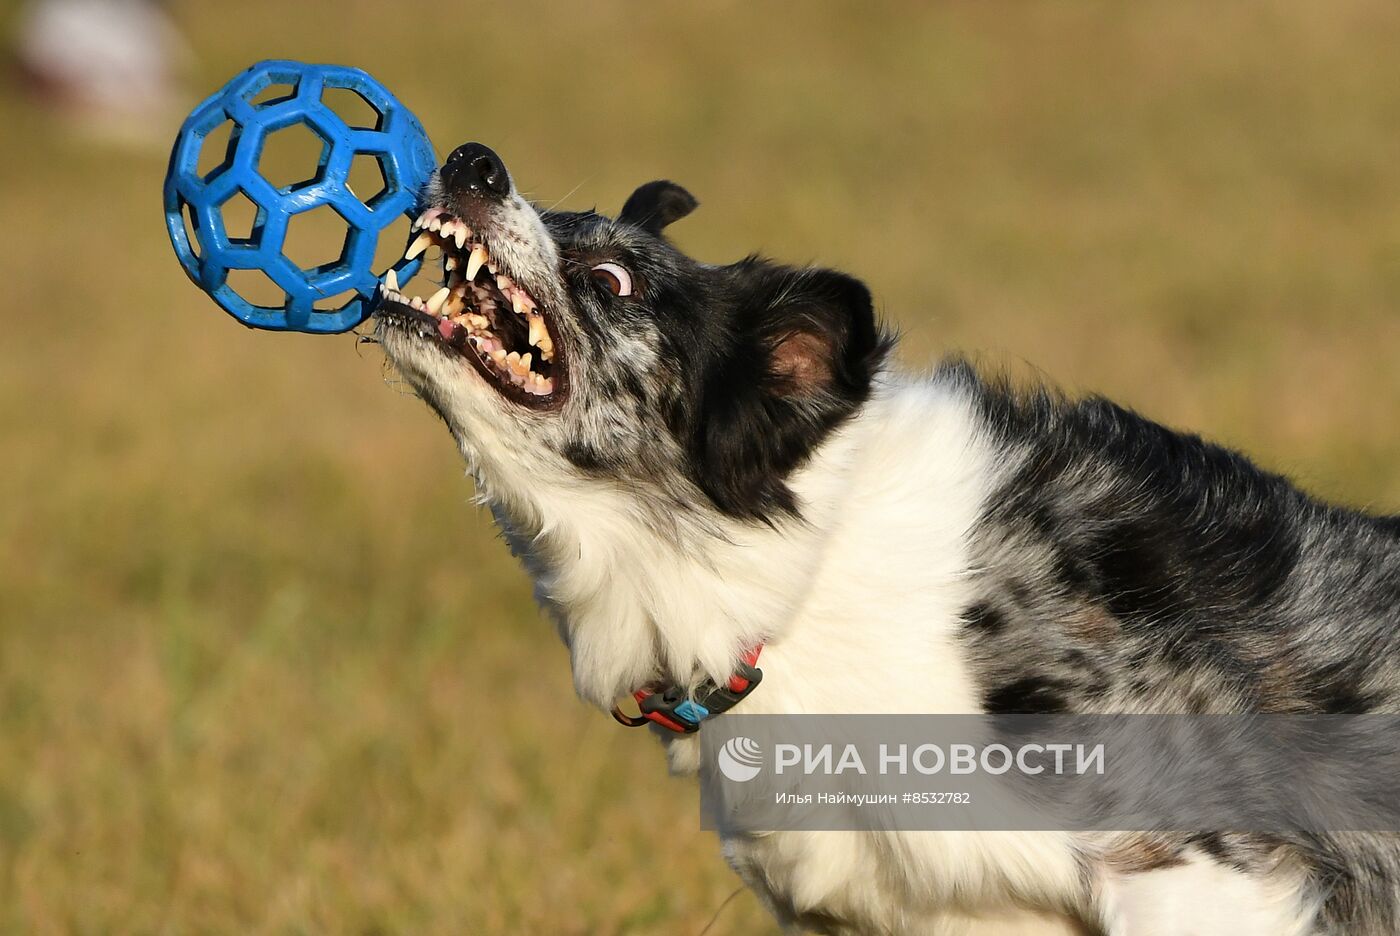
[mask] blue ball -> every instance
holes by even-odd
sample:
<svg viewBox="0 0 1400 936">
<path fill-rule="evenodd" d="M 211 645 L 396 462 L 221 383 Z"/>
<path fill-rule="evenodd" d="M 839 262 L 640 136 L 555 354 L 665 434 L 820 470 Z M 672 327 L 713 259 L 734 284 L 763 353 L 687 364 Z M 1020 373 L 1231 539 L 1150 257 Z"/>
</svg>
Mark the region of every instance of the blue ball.
<svg viewBox="0 0 1400 936">
<path fill-rule="evenodd" d="M 419 192 L 437 163 L 432 145 L 417 118 L 368 73 L 356 68 L 271 59 L 252 66 L 198 106 L 184 122 L 174 146 L 164 187 L 164 206 L 171 243 L 188 276 L 236 319 L 251 327 L 319 333 L 343 333 L 366 319 L 373 308 L 378 279 L 372 268 L 377 242 L 387 227 L 401 217 L 417 215 Z M 306 268 L 296 265 L 283 251 L 289 220 L 294 216 L 328 204 L 344 221 L 348 230 L 337 260 Z M 278 187 L 261 175 L 258 165 L 268 136 L 302 124 L 323 142 L 318 169 L 312 179 Z M 229 270 L 262 270 L 285 294 L 285 303 L 276 308 L 253 304 L 230 285 Z M 326 91 L 340 88 L 358 95 L 376 114 L 373 128 L 353 127 L 325 103 Z M 350 189 L 347 178 L 357 155 L 377 160 L 384 179 L 384 190 L 365 202 Z M 229 236 L 224 207 L 241 193 L 257 208 L 248 237 Z M 226 122 L 232 122 L 222 163 L 201 176 L 197 167 L 208 135 Z M 422 258 L 394 264 L 400 283 L 416 273 Z M 272 100 L 254 102 L 270 85 L 287 85 L 291 91 Z M 316 305 L 350 290 L 355 291 L 342 306 L 330 310 Z"/>
</svg>

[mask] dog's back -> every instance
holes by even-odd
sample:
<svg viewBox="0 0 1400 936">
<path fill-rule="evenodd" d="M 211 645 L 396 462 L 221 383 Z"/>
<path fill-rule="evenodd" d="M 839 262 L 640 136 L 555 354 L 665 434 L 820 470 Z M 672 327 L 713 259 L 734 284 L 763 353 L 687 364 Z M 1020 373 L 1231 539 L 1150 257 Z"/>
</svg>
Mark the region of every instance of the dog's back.
<svg viewBox="0 0 1400 936">
<path fill-rule="evenodd" d="M 1396 713 L 1400 703 L 1400 519 L 1375 517 L 1321 503 L 1235 452 L 1165 428 L 1100 398 L 1068 403 L 1044 392 L 1021 396 L 983 383 L 966 367 L 954 366 L 943 377 L 969 388 L 1003 456 L 1004 467 L 971 539 L 981 596 L 969 613 L 964 638 L 979 662 L 987 712 L 1245 712 L 1328 714 Z"/>
<path fill-rule="evenodd" d="M 965 365 L 953 365 L 941 375 L 970 392 L 1004 456 L 1006 465 L 971 539 L 977 597 L 967 610 L 962 635 L 989 713 L 1396 714 L 1400 707 L 1400 518 L 1372 516 L 1319 502 L 1239 455 L 1190 435 L 1176 433 L 1101 399 L 1070 402 L 1044 392 L 1020 395 L 982 381 Z M 1178 868 L 1194 855 L 1255 874 L 1303 874 L 1320 905 L 1318 922 L 1339 933 L 1392 933 L 1400 926 L 1400 837 L 1379 834 L 1261 835 L 1203 833 L 1122 837 L 1112 844 L 1105 860 L 1138 870 Z"/>
</svg>

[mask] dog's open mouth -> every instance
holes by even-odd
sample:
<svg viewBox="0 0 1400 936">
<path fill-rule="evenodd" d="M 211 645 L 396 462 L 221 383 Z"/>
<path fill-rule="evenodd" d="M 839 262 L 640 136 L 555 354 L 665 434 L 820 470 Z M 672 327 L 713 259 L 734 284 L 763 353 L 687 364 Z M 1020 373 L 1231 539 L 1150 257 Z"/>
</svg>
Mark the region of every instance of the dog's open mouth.
<svg viewBox="0 0 1400 936">
<path fill-rule="evenodd" d="M 415 236 L 404 254 L 409 260 L 435 247 L 442 251 L 443 285 L 427 298 L 403 295 L 392 269 L 385 275 L 376 316 L 386 322 L 413 329 L 467 358 L 499 393 L 521 404 L 541 408 L 561 402 L 566 378 L 557 334 L 549 315 L 491 254 L 486 240 L 460 219 L 437 208 L 429 208 L 413 224 Z"/>
</svg>

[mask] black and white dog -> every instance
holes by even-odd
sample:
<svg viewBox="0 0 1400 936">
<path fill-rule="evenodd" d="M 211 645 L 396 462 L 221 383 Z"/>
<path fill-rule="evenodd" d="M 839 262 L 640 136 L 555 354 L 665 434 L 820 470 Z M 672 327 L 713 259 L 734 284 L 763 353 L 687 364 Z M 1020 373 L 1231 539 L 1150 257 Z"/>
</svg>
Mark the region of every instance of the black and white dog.
<svg viewBox="0 0 1400 936">
<path fill-rule="evenodd" d="M 593 212 L 540 211 L 519 196 L 502 161 L 483 145 L 459 147 L 430 183 L 410 254 L 441 248 L 447 284 L 428 299 L 404 297 L 388 277 L 375 331 L 389 358 L 453 433 L 485 502 L 532 576 L 569 649 L 577 693 L 603 710 L 644 686 L 724 686 L 753 647 L 762 646 L 763 685 L 739 704 L 748 713 L 1169 712 L 1400 712 L 1400 521 L 1328 507 L 1230 451 L 1162 427 L 1104 400 L 1014 393 L 955 361 L 919 378 L 897 371 L 865 286 L 838 271 L 789 268 L 751 257 L 723 267 L 690 260 L 661 236 L 697 202 L 669 181 L 639 187 L 615 220 Z M 1238 834 L 890 833 L 727 835 L 726 857 L 786 925 L 833 934 L 1106 932 L 1112 936 L 1346 934 L 1400 933 L 1400 849 L 1393 838 L 1360 834 L 1282 838 Z M 666 748 L 674 771 L 697 769 L 696 735 L 670 734 Z"/>
</svg>

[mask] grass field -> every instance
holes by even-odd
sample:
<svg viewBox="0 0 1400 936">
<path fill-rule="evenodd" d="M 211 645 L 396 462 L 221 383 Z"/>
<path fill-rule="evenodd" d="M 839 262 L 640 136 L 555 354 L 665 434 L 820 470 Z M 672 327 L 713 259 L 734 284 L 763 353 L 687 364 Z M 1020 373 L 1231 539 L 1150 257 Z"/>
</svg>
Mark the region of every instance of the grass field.
<svg viewBox="0 0 1400 936">
<path fill-rule="evenodd" d="M 0 340 L 0 930 L 29 933 L 268 933 L 697 934 L 738 884 L 699 827 L 693 788 L 666 777 L 657 746 L 574 701 L 563 650 L 471 495 L 446 433 L 353 339 L 282 336 L 239 329 L 182 277 L 165 240 L 157 197 L 165 157 L 90 145 L 7 88 L 0 93 L 0 267 L 6 287 Z M 1092 3 L 705 3 L 250 3 L 180 3 L 176 10 L 198 57 L 191 93 L 208 90 L 254 59 L 278 55 L 365 65 L 418 111 L 443 152 L 470 138 L 492 144 L 536 199 L 615 210 L 635 184 L 664 175 L 689 186 L 705 204 L 672 233 L 705 260 L 732 260 L 752 250 L 844 267 L 866 278 L 905 337 L 902 359 L 919 367 L 951 348 L 1028 375 L 1032 365 L 1070 390 L 1095 390 L 1248 450 L 1328 497 L 1395 511 L 1400 501 L 1400 7 L 1386 0 Z M 710 934 L 775 932 L 747 892 L 726 907 Z"/>
</svg>

